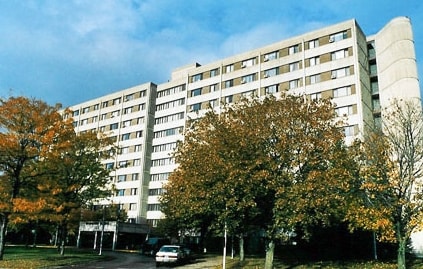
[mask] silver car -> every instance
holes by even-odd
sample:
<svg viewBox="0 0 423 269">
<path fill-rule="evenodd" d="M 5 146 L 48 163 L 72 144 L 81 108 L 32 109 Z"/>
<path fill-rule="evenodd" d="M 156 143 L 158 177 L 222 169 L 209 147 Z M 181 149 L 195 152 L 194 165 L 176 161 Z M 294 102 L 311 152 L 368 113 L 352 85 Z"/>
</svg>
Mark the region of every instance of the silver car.
<svg viewBox="0 0 423 269">
<path fill-rule="evenodd" d="M 177 245 L 163 245 L 156 254 L 156 265 L 157 267 L 164 263 L 177 263 L 185 259 L 185 254 L 181 247 Z"/>
</svg>

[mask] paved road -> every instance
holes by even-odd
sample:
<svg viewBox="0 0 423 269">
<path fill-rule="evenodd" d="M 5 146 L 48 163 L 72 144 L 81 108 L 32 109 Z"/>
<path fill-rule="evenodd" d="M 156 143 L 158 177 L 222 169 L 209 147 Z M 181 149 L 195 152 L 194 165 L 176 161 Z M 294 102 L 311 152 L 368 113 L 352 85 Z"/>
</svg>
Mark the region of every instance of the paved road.
<svg viewBox="0 0 423 269">
<path fill-rule="evenodd" d="M 89 263 L 80 265 L 56 267 L 56 269 L 123 269 L 131 269 L 136 268 L 149 269 L 156 268 L 155 261 L 153 257 L 144 256 L 137 253 L 115 252 L 111 252 L 107 251 L 103 254 L 112 258 L 109 260 Z M 220 259 L 214 258 L 198 258 L 186 263 L 181 265 L 169 267 L 163 266 L 159 267 L 164 269 L 168 268 L 174 268 L 207 269 L 213 269 L 217 267 L 221 263 Z"/>
</svg>

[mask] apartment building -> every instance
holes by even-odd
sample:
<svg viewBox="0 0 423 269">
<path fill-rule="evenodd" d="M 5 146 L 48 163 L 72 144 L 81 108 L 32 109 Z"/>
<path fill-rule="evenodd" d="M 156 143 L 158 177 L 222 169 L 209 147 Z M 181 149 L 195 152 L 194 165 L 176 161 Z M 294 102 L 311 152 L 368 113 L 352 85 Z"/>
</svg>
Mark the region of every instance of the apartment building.
<svg viewBox="0 0 423 269">
<path fill-rule="evenodd" d="M 119 150 L 113 158 L 104 161 L 104 165 L 111 170 L 110 177 L 110 183 L 116 190 L 114 196 L 102 202 L 116 204 L 127 213 L 129 223 L 145 223 L 146 208 L 148 193 L 149 171 L 151 163 L 151 144 L 153 128 L 156 91 L 157 86 L 152 83 L 147 83 L 91 100 L 71 107 L 73 113 L 74 125 L 76 132 L 99 131 L 113 137 Z"/>
<path fill-rule="evenodd" d="M 392 20 L 377 33 L 371 36 L 366 36 L 355 20 L 350 20 L 278 42 L 270 45 L 203 65 L 196 63 L 179 68 L 173 71 L 168 82 L 156 85 L 149 83 L 102 97 L 71 107 L 74 111 L 75 127 L 78 132 L 90 130 L 105 131 L 116 137 L 116 142 L 120 148 L 120 154 L 113 160 L 109 160 L 105 165 L 114 166 L 118 168 L 111 176 L 111 182 L 115 183 L 118 191 L 110 200 L 127 210 L 129 219 L 134 222 L 139 223 L 146 221 L 154 227 L 162 217 L 159 200 L 163 185 L 177 165 L 171 155 L 178 140 L 182 140 L 187 119 L 201 117 L 210 107 L 218 111 L 225 104 L 234 103 L 253 94 L 257 96 L 289 94 L 306 94 L 309 99 L 330 98 L 336 105 L 336 114 L 348 116 L 348 122 L 344 127 L 347 143 L 382 121 L 381 108 L 387 106 L 395 98 L 420 98 L 420 93 L 411 23 L 407 17 L 400 17 Z M 105 101 L 109 106 L 102 106 Z M 127 100 L 126 96 L 134 96 Z"/>
</svg>

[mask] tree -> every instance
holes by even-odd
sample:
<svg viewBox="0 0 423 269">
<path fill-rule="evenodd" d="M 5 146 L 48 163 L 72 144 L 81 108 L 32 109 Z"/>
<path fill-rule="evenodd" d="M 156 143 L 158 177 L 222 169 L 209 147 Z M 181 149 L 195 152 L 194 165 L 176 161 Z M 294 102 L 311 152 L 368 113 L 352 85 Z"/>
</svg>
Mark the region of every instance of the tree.
<svg viewBox="0 0 423 269">
<path fill-rule="evenodd" d="M 62 121 L 62 117 L 58 112 L 60 105 L 50 106 L 40 100 L 30 99 L 23 97 L 12 97 L 8 99 L 0 99 L 0 164 L 1 180 L 0 187 L 1 195 L 0 218 L 0 259 L 3 259 L 4 248 L 5 244 L 4 238 L 6 229 L 10 215 L 16 211 L 24 211 L 35 213 L 44 206 L 42 201 L 37 199 L 34 192 L 40 173 L 37 167 L 37 164 L 50 147 L 56 143 L 56 138 L 70 132 L 73 128 L 71 124 L 67 125 Z"/>
<path fill-rule="evenodd" d="M 195 121 L 186 132 L 185 139 L 176 149 L 176 160 L 179 165 L 175 172 L 171 174 L 162 203 L 167 217 L 176 218 L 185 223 L 197 223 L 205 220 L 210 223 L 210 227 L 226 228 L 238 234 L 244 232 L 251 220 L 266 232 L 267 243 L 265 268 L 272 268 L 275 243 L 276 238 L 282 238 L 299 226 L 305 230 L 312 225 L 330 223 L 331 219 L 339 216 L 343 201 L 344 184 L 350 181 L 351 174 L 346 169 L 349 160 L 343 138 L 343 132 L 336 121 L 333 107 L 329 100 L 311 101 L 302 96 L 285 96 L 278 100 L 270 96 L 263 100 L 253 99 L 228 108 L 220 114 L 209 112 L 202 118 Z"/>
<path fill-rule="evenodd" d="M 420 100 L 396 100 L 392 102 L 391 106 L 385 109 L 383 127 L 381 131 L 375 131 L 367 136 L 363 142 L 357 142 L 355 153 L 360 165 L 360 171 L 354 188 L 355 196 L 351 201 L 349 212 L 347 216 L 353 226 L 378 231 L 381 235 L 381 239 L 389 240 L 395 240 L 398 245 L 398 255 L 397 260 L 398 268 L 402 269 L 406 267 L 405 253 L 407 244 L 412 233 L 421 230 L 423 226 L 423 180 L 423 117 Z"/>
<path fill-rule="evenodd" d="M 65 240 L 69 230 L 76 229 L 81 217 L 81 209 L 96 200 L 110 196 L 114 187 L 109 182 L 110 172 L 101 161 L 105 159 L 112 158 L 115 151 L 112 139 L 103 135 L 91 132 L 77 134 L 73 133 L 66 137 L 62 137 L 58 140 L 63 140 L 57 148 L 53 148 L 48 152 L 43 160 L 43 169 L 47 171 L 43 177 L 43 182 L 37 186 L 41 194 L 45 205 L 43 213 L 43 216 L 49 220 L 57 223 L 58 227 L 60 254 L 64 255 Z"/>
</svg>

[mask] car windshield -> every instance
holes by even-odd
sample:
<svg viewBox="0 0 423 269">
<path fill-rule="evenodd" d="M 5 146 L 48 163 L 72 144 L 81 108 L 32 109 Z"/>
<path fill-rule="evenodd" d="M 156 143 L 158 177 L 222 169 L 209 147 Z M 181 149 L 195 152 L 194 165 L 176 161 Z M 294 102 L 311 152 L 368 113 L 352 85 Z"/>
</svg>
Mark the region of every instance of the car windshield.
<svg viewBox="0 0 423 269">
<path fill-rule="evenodd" d="M 163 247 L 160 249 L 160 252 L 169 252 L 176 253 L 178 251 L 178 247 L 165 247 L 167 246 Z"/>
</svg>

